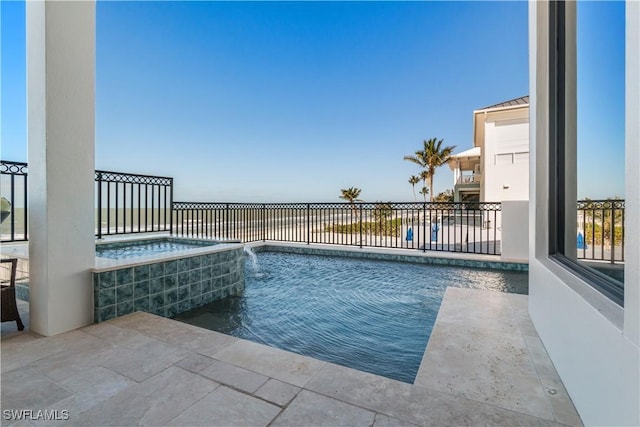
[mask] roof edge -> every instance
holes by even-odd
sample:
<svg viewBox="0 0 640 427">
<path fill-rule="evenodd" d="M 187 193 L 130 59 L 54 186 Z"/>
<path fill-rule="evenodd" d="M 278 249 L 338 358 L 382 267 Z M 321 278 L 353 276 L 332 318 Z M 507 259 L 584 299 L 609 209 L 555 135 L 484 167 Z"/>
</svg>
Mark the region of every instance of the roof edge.
<svg viewBox="0 0 640 427">
<path fill-rule="evenodd" d="M 524 96 L 520 97 L 501 102 L 496 104 L 485 107 L 475 110 L 476 111 L 480 111 L 494 109 L 509 108 L 529 106 L 529 95 Z"/>
</svg>

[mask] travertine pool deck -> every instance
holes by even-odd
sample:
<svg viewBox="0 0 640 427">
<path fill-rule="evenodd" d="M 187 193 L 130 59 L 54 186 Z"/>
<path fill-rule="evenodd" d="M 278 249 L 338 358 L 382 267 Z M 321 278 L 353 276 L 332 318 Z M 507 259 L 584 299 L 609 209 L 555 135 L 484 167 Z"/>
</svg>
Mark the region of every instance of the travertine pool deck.
<svg viewBox="0 0 640 427">
<path fill-rule="evenodd" d="M 536 426 L 581 425 L 580 420 L 528 317 L 527 296 L 448 288 L 420 369 L 413 385 L 362 372 L 239 339 L 179 322 L 140 312 L 52 337 L 40 337 L 30 333 L 12 333 L 16 323 L 2 323 L 1 386 L 2 425 L 99 425 L 308 426 L 421 426 L 473 425 Z M 5 409 L 69 410 L 69 420 L 53 422 L 13 421 L 4 419 Z"/>
</svg>

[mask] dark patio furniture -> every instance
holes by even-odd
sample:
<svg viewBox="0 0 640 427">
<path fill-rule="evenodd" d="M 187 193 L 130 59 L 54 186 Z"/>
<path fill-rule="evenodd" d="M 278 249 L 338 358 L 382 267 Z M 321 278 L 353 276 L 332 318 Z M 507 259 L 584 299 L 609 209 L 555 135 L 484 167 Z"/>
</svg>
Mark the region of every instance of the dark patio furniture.
<svg viewBox="0 0 640 427">
<path fill-rule="evenodd" d="M 1 284 L 1 322 L 10 321 L 16 321 L 18 330 L 23 330 L 24 326 L 20 317 L 16 300 L 15 286 L 17 267 L 17 259 L 13 258 L 14 259 L 1 259 L 0 263 L 10 263 L 11 267 L 10 282 Z"/>
</svg>

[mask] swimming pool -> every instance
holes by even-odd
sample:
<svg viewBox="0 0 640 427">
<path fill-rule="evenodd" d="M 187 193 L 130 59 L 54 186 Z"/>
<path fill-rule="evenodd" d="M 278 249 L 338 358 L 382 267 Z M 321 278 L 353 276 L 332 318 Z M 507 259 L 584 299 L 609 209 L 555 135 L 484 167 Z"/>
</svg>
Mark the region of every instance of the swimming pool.
<svg viewBox="0 0 640 427">
<path fill-rule="evenodd" d="M 165 237 L 166 238 L 155 238 L 151 239 L 122 242 L 102 243 L 96 245 L 96 256 L 101 258 L 118 259 L 126 259 L 157 254 L 217 245 L 220 242 L 179 238 L 181 239 Z"/>
<path fill-rule="evenodd" d="M 447 286 L 452 286 L 520 293 L 527 293 L 527 273 L 360 259 L 331 256 L 306 255 L 266 251 L 258 253 L 255 266 L 250 258 L 245 259 L 245 290 L 241 295 L 224 299 L 178 315 L 176 319 L 209 329 L 305 355 L 406 382 L 412 383 L 417 372 L 443 296 Z"/>
</svg>

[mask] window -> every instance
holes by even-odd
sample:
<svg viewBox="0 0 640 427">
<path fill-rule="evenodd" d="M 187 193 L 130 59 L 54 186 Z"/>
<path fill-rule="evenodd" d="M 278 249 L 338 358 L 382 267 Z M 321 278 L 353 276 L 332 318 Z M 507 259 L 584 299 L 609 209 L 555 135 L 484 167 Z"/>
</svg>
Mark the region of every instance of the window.
<svg viewBox="0 0 640 427">
<path fill-rule="evenodd" d="M 550 73 L 549 96 L 550 102 L 549 205 L 549 254 L 552 259 L 561 264 L 619 305 L 623 305 L 624 283 L 624 200 L 620 199 L 624 192 L 624 48 L 625 19 L 623 2 L 559 2 L 550 2 Z"/>
</svg>

